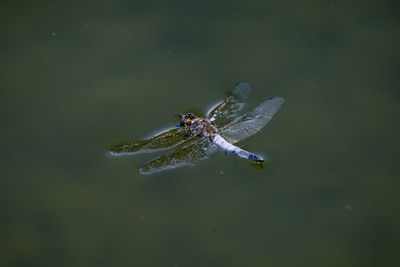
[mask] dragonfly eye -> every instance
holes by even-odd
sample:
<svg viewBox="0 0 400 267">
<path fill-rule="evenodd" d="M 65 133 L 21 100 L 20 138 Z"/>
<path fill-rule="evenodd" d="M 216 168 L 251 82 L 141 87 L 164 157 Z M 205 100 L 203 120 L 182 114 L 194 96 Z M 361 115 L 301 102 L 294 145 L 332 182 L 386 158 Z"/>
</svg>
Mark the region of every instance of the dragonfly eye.
<svg viewBox="0 0 400 267">
<path fill-rule="evenodd" d="M 186 119 L 190 119 L 191 120 L 195 118 L 195 115 L 192 113 L 188 113 L 187 115 L 186 113 L 186 117 L 185 115 Z"/>
</svg>

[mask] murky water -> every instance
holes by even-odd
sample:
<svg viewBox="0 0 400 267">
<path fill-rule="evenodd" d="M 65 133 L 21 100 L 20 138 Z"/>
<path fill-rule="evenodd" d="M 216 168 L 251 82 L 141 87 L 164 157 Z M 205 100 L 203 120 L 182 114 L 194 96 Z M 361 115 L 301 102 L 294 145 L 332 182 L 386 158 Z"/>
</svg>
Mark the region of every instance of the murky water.
<svg viewBox="0 0 400 267">
<path fill-rule="evenodd" d="M 10 2 L 1 4 L 1 76 L 0 107 L 1 129 L 0 202 L 1 266 L 331 266 L 394 266 L 397 260 L 400 216 L 398 206 L 399 169 L 398 165 L 399 65 L 398 4 L 373 1 L 285 3 L 279 4 L 239 1 L 188 3 L 143 2 L 139 4 L 127 2 L 48 4 Z M 107 156 L 106 146 L 122 138 L 141 138 L 177 123 L 172 114 L 190 111 L 202 112 L 224 96 L 239 81 L 250 81 L 253 86 L 248 105 L 254 106 L 271 96 L 283 96 L 287 102 L 263 131 L 239 144 L 242 148 L 259 153 L 269 159 L 262 170 L 247 162 L 221 152 L 193 167 L 180 168 L 145 177 L 138 174 L 139 166 L 156 155 L 151 154 L 114 158 Z"/>
</svg>

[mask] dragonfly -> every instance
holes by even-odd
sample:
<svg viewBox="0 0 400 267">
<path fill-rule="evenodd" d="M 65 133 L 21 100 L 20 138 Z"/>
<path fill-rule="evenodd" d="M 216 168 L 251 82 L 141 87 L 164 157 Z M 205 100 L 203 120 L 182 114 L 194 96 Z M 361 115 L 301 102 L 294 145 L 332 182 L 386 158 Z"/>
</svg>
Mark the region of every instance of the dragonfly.
<svg viewBox="0 0 400 267">
<path fill-rule="evenodd" d="M 114 156 L 121 155 L 155 152 L 173 148 L 177 149 L 157 157 L 142 165 L 139 170 L 140 174 L 149 174 L 166 170 L 195 164 L 199 161 L 209 157 L 220 149 L 227 152 L 231 152 L 239 157 L 262 164 L 264 160 L 262 156 L 249 152 L 235 145 L 237 143 L 244 140 L 258 132 L 266 126 L 285 101 L 283 97 L 271 97 L 243 115 L 238 114 L 244 108 L 251 90 L 251 85 L 247 82 L 239 82 L 223 101 L 216 104 L 207 112 L 205 117 L 198 117 L 194 113 L 180 114 L 176 114 L 180 120 L 180 124 L 173 128 L 168 129 L 147 139 L 126 141 L 114 144 L 110 150 L 110 154 Z"/>
</svg>

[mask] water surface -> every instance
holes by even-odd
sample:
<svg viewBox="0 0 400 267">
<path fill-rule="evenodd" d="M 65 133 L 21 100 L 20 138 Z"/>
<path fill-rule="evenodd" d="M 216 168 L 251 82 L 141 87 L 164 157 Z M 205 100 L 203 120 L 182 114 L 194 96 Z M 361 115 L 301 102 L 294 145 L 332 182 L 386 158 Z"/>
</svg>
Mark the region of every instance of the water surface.
<svg viewBox="0 0 400 267">
<path fill-rule="evenodd" d="M 1 70 L 0 113 L 1 129 L 0 202 L 1 266 L 326 266 L 394 266 L 397 260 L 399 231 L 398 188 L 399 168 L 397 162 L 398 138 L 399 6 L 388 1 L 319 2 L 315 1 L 275 4 L 259 1 L 187 2 L 122 2 L 66 3 L 5 2 L 1 4 Z M 166 171 L 149 177 L 138 175 L 139 166 L 156 155 L 152 154 L 114 158 L 107 157 L 106 149 L 109 144 L 122 138 L 142 138 L 176 124 L 173 113 L 202 112 L 228 93 L 237 81 L 250 81 L 253 86 L 248 105 L 253 107 L 272 95 L 286 98 L 285 104 L 263 131 L 237 145 L 268 157 L 265 169 L 254 168 L 249 162 L 221 152 L 195 166 Z"/>
</svg>

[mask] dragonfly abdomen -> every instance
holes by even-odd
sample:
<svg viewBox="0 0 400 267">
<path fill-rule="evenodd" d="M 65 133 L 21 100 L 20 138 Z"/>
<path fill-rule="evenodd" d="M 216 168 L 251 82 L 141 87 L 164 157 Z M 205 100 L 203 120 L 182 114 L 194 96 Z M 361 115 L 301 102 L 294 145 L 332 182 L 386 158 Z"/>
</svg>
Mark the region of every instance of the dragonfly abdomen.
<svg viewBox="0 0 400 267">
<path fill-rule="evenodd" d="M 244 158 L 250 160 L 259 162 L 263 162 L 265 160 L 261 157 L 256 155 L 231 144 L 218 134 L 217 134 L 213 137 L 212 142 L 214 143 L 218 146 L 225 150 L 233 153 L 242 158 Z"/>
</svg>

